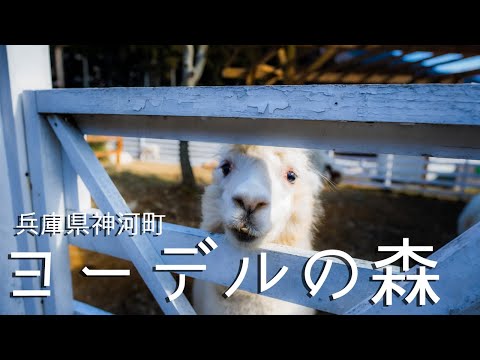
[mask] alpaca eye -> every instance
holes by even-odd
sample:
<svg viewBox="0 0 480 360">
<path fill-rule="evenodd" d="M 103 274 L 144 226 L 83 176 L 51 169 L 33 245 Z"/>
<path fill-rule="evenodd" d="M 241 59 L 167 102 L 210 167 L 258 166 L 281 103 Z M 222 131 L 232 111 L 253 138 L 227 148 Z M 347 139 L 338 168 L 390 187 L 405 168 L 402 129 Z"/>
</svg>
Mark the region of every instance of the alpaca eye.
<svg viewBox="0 0 480 360">
<path fill-rule="evenodd" d="M 290 183 L 294 183 L 297 177 L 296 173 L 292 171 L 288 171 L 287 174 L 287 179 Z"/>
<path fill-rule="evenodd" d="M 220 167 L 222 170 L 223 175 L 226 176 L 230 173 L 232 167 L 230 162 L 225 162 L 225 163 L 220 166 Z"/>
</svg>

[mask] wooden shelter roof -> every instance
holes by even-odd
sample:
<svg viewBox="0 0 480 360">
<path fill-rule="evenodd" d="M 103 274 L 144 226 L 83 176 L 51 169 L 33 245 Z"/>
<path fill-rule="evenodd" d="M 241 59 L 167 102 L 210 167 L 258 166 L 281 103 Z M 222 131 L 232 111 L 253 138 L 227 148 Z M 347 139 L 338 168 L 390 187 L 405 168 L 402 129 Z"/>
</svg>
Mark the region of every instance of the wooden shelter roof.
<svg viewBox="0 0 480 360">
<path fill-rule="evenodd" d="M 480 45 L 280 45 L 268 47 L 257 52 L 255 57 L 250 56 L 251 64 L 235 65 L 241 57 L 241 51 L 249 51 L 247 46 L 239 48 L 223 69 L 222 76 L 226 79 L 232 79 L 240 83 L 262 85 L 284 84 L 359 83 L 382 83 L 387 84 L 402 83 L 451 83 L 480 82 L 480 65 L 472 70 L 449 72 L 441 72 L 437 70 L 438 66 L 467 59 L 480 60 Z M 426 60 L 430 60 L 438 58 L 431 66 Z M 457 54 L 455 58 L 451 56 L 438 57 L 448 54 Z M 409 54 L 411 59 L 407 60 Z"/>
</svg>

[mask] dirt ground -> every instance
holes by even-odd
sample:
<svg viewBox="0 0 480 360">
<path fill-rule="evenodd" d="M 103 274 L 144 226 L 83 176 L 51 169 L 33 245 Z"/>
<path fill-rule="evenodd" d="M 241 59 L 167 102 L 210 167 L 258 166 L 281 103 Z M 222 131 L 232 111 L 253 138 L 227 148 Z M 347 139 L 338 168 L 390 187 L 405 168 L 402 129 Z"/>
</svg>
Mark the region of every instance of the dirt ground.
<svg viewBox="0 0 480 360">
<path fill-rule="evenodd" d="M 353 188 L 340 185 L 335 189 L 330 189 L 324 192 L 322 198 L 326 216 L 315 239 L 316 250 L 337 249 L 345 251 L 353 257 L 377 261 L 385 256 L 376 252 L 378 245 L 398 245 L 404 237 L 409 237 L 412 245 L 433 245 L 435 251 L 456 236 L 456 220 L 465 203 L 458 201 L 453 201 L 374 190 Z M 131 263 L 115 258 L 84 250 L 71 246 L 70 252 L 74 294 L 74 298 L 116 314 L 162 314 L 161 310 L 141 278 Z M 180 174 L 179 166 L 145 163 L 133 163 L 121 167 L 118 171 L 111 167 L 106 167 L 112 179 L 132 210 L 139 212 L 152 212 L 166 215 L 165 221 L 198 228 L 200 221 L 200 201 L 202 190 L 183 191 L 178 185 Z M 123 278 L 88 278 L 81 275 L 80 271 L 86 264 L 94 268 L 114 269 L 119 268 L 131 268 L 131 276 Z M 198 168 L 193 171 L 201 188 L 211 180 L 211 170 Z M 188 281 L 185 293 L 190 298 L 190 285 Z"/>
</svg>

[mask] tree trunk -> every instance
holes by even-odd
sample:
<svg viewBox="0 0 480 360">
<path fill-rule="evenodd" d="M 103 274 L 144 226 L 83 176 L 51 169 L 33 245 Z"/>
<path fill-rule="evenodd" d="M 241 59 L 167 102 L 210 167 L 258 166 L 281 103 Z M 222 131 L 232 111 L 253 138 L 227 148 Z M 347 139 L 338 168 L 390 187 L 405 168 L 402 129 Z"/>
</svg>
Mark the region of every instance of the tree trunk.
<svg viewBox="0 0 480 360">
<path fill-rule="evenodd" d="M 196 185 L 194 176 L 189 156 L 189 145 L 188 141 L 180 141 L 180 160 L 182 175 L 182 185 L 186 187 L 195 187 Z"/>
<path fill-rule="evenodd" d="M 208 49 L 208 45 L 200 45 L 197 51 L 194 65 L 194 56 L 195 50 L 193 45 L 185 45 L 184 49 L 183 58 L 182 85 L 185 86 L 195 86 L 202 74 L 206 63 L 206 54 Z M 189 156 L 189 145 L 188 141 L 180 141 L 179 147 L 182 176 L 182 185 L 189 188 L 197 186 L 196 184 Z"/>
<path fill-rule="evenodd" d="M 64 66 L 63 65 L 63 45 L 56 45 L 54 49 L 55 64 L 56 80 L 56 86 L 59 88 L 64 88 L 65 86 Z"/>
</svg>

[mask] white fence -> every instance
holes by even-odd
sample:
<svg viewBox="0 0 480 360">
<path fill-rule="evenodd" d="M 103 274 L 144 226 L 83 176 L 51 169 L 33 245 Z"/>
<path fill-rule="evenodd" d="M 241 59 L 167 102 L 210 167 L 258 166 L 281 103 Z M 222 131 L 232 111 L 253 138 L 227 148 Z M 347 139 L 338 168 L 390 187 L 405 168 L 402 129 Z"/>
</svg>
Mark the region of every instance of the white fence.
<svg viewBox="0 0 480 360">
<path fill-rule="evenodd" d="M 354 185 L 413 192 L 423 194 L 447 196 L 456 198 L 465 199 L 480 191 L 480 161 L 476 160 L 455 159 L 431 157 L 419 157 L 388 154 L 388 155 L 363 156 L 343 155 L 336 154 L 334 160 L 335 165 L 343 172 L 343 183 Z"/>
<path fill-rule="evenodd" d="M 133 158 L 170 164 L 175 164 L 179 163 L 179 140 L 158 139 L 138 138 L 125 137 L 124 140 L 124 151 L 128 152 Z M 216 154 L 222 145 L 215 143 L 200 142 L 192 141 L 189 144 L 189 151 L 191 164 L 194 166 L 199 166 L 202 164 L 215 158 Z"/>
<path fill-rule="evenodd" d="M 472 160 L 414 156 L 374 154 L 370 155 L 356 154 L 342 154 L 331 151 L 332 163 L 342 172 L 344 184 L 396 190 L 407 190 L 411 192 L 432 195 L 442 195 L 461 199 L 465 199 L 480 191 L 480 160 Z M 172 164 L 179 164 L 179 140 L 136 138 L 125 137 L 124 142 L 124 150 L 136 159 Z M 189 145 L 190 160 L 193 166 L 198 166 L 215 159 L 222 144 L 192 141 Z"/>
</svg>

